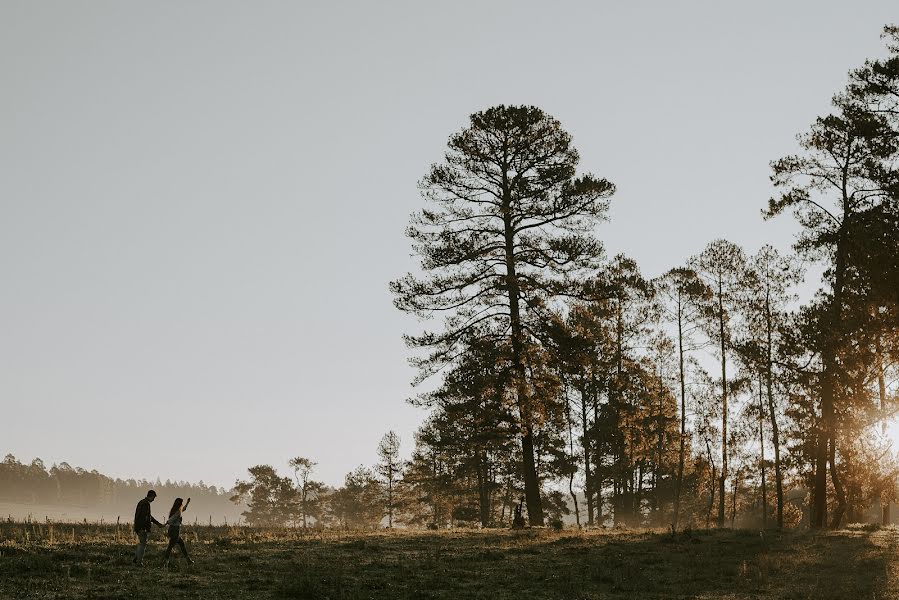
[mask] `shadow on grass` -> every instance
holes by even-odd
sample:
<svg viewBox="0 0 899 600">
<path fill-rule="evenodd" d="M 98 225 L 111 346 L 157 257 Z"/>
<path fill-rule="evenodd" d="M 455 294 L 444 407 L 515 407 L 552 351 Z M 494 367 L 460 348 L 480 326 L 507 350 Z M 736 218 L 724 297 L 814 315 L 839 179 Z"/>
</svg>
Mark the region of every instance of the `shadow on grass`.
<svg viewBox="0 0 899 600">
<path fill-rule="evenodd" d="M 282 579 L 276 595 L 285 598 L 523 598 L 760 598 L 833 599 L 885 597 L 888 555 L 864 533 L 812 534 L 766 534 L 738 531 L 706 532 L 675 536 L 652 534 L 553 534 L 528 530 L 521 532 L 368 537 L 345 541 L 330 547 L 298 549 L 298 568 L 292 576 Z"/>
</svg>

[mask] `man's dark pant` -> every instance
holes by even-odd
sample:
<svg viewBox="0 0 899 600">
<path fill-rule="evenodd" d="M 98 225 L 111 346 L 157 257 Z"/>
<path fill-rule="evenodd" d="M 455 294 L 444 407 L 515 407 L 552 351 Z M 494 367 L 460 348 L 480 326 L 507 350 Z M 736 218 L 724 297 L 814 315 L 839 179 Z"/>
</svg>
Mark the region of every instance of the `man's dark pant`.
<svg viewBox="0 0 899 600">
<path fill-rule="evenodd" d="M 136 532 L 139 539 L 139 542 L 136 548 L 134 559 L 134 562 L 139 563 L 142 561 L 146 548 L 148 541 L 149 531 L 143 530 Z"/>
</svg>

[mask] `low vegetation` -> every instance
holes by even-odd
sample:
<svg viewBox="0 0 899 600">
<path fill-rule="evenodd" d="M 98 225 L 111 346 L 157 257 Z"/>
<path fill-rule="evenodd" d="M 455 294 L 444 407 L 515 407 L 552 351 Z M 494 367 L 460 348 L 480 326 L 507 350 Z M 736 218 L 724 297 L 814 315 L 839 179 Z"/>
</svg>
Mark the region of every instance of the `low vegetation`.
<svg viewBox="0 0 899 600">
<path fill-rule="evenodd" d="M 169 571 L 162 567 L 163 536 L 158 532 L 143 569 L 130 563 L 134 540 L 127 528 L 110 525 L 60 525 L 0 523 L 0 598 L 158 598 L 276 598 L 280 599 L 463 598 L 519 599 L 524 598 L 711 598 L 860 599 L 889 597 L 896 560 L 897 530 L 873 526 L 825 533 L 783 533 L 731 530 L 685 532 L 674 535 L 658 531 L 459 530 L 431 532 L 393 530 L 359 533 L 325 530 L 194 527 L 185 536 L 197 563 L 192 567 L 179 560 Z"/>
</svg>

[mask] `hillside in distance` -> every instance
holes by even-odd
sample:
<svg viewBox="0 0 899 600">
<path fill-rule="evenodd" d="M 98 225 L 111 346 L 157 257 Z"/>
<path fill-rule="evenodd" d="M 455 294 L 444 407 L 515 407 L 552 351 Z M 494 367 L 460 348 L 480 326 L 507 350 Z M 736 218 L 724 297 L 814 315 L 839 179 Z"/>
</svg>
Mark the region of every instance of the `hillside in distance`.
<svg viewBox="0 0 899 600">
<path fill-rule="evenodd" d="M 230 501 L 232 492 L 223 488 L 197 483 L 112 478 L 97 471 L 74 467 L 65 462 L 47 467 L 39 457 L 26 465 L 11 454 L 7 454 L 0 465 L 0 518 L 11 520 L 55 521 L 72 522 L 87 520 L 93 522 L 130 522 L 133 518 L 135 506 L 150 488 L 158 492 L 158 499 L 154 506 L 154 514 L 163 515 L 176 497 L 191 498 L 191 514 L 184 515 L 186 521 L 219 524 L 238 522 L 245 508 Z"/>
</svg>

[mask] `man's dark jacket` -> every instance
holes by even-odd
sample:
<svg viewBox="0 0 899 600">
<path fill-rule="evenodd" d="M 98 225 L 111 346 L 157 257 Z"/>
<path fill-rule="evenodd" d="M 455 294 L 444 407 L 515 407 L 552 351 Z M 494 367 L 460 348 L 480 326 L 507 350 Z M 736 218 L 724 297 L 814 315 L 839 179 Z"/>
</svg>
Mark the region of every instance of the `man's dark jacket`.
<svg viewBox="0 0 899 600">
<path fill-rule="evenodd" d="M 160 522 L 153 518 L 151 514 L 150 503 L 148 499 L 144 498 L 137 504 L 134 522 L 134 528 L 135 532 L 148 531 L 151 529 L 152 523 L 162 526 Z"/>
</svg>

